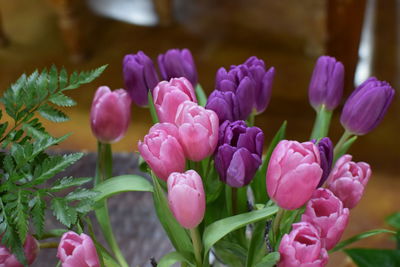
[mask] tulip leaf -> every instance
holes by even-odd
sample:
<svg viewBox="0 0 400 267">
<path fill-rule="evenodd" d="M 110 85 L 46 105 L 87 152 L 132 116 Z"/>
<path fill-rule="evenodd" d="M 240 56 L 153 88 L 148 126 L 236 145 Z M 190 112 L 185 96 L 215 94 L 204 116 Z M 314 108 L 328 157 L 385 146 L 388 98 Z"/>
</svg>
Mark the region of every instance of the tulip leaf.
<svg viewBox="0 0 400 267">
<path fill-rule="evenodd" d="M 259 256 L 262 252 L 262 255 L 265 254 L 266 248 L 265 240 L 264 239 L 266 227 L 266 222 L 265 220 L 255 223 L 254 225 L 250 242 L 247 254 L 246 265 L 246 267 L 250 267 L 254 265 L 252 263 L 257 261 L 257 256 Z"/>
<path fill-rule="evenodd" d="M 141 176 L 137 175 L 123 175 L 121 176 L 113 177 L 106 180 L 98 184 L 93 190 L 94 191 L 99 192 L 94 199 L 96 202 L 110 197 L 114 195 L 122 192 L 135 191 L 142 191 L 151 192 L 153 191 L 153 187 L 149 181 L 145 178 Z"/>
<path fill-rule="evenodd" d="M 148 96 L 148 105 L 150 112 L 153 123 L 154 124 L 158 123 L 159 122 L 155 107 L 152 94 L 150 90 L 149 89 Z"/>
<path fill-rule="evenodd" d="M 225 236 L 230 233 L 251 223 L 266 219 L 278 212 L 278 207 L 274 206 L 275 207 L 269 207 L 259 210 L 255 210 L 250 212 L 237 215 L 225 218 L 217 221 L 213 223 L 206 227 L 203 234 L 204 254 L 204 262 L 209 251 L 213 245 Z"/>
<path fill-rule="evenodd" d="M 280 255 L 279 252 L 272 252 L 268 254 L 267 254 L 263 259 L 254 266 L 256 267 L 271 267 L 275 266 L 280 259 Z"/>
<path fill-rule="evenodd" d="M 349 149 L 353 143 L 357 140 L 358 137 L 357 136 L 353 136 L 344 143 L 343 146 L 340 147 L 340 150 L 335 153 L 334 158 L 334 164 L 338 158 L 339 159 L 342 155 L 346 154 Z"/>
<path fill-rule="evenodd" d="M 201 85 L 198 83 L 196 86 L 195 90 L 197 99 L 199 105 L 205 107 L 205 106 L 207 102 L 207 97 Z"/>
<path fill-rule="evenodd" d="M 191 261 L 191 257 L 193 254 L 193 247 L 188 233 L 177 221 L 170 210 L 166 197 L 156 177 L 153 174 L 152 177 L 154 188 L 153 197 L 155 209 L 160 222 L 161 223 L 171 242 L 175 249 L 188 260 Z"/>
<path fill-rule="evenodd" d="M 186 262 L 191 266 L 193 265 L 189 262 L 188 262 L 186 258 L 178 252 L 174 251 L 175 252 L 171 252 L 163 256 L 157 264 L 157 267 L 169 267 L 178 262 Z"/>
<path fill-rule="evenodd" d="M 268 197 L 266 189 L 266 173 L 269 161 L 273 151 L 276 146 L 279 142 L 285 138 L 287 123 L 285 120 L 269 145 L 261 166 L 257 172 L 255 177 L 251 185 L 254 195 L 256 203 L 265 203 L 268 201 Z"/>
<path fill-rule="evenodd" d="M 386 220 L 385 220 L 387 224 L 388 224 L 396 229 L 400 229 L 400 212 L 397 212 L 393 214 L 386 218 Z"/>
<path fill-rule="evenodd" d="M 345 253 L 349 255 L 356 265 L 360 267 L 385 267 L 400 266 L 400 250 L 378 249 L 353 248 L 355 249 L 345 249 Z"/>
<path fill-rule="evenodd" d="M 338 244 L 332 249 L 328 252 L 331 253 L 340 250 L 349 245 L 357 241 L 361 240 L 365 238 L 379 234 L 384 233 L 396 234 L 396 232 L 390 230 L 382 229 L 374 229 L 376 230 L 371 230 L 354 236 L 348 239 L 343 241 Z"/>
</svg>

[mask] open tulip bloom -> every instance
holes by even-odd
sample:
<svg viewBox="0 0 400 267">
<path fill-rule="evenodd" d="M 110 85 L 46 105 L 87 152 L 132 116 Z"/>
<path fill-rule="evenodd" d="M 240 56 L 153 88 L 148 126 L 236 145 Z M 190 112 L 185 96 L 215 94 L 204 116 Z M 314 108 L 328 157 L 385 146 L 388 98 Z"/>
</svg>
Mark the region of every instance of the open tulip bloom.
<svg viewBox="0 0 400 267">
<path fill-rule="evenodd" d="M 329 260 L 329 252 L 335 252 L 355 241 L 387 230 L 376 230 L 339 242 L 349 221 L 350 211 L 361 201 L 372 172 L 369 163 L 354 162 L 348 151 L 358 136 L 366 134 L 381 122 L 393 98 L 394 90 L 388 83 L 371 78 L 358 87 L 345 103 L 340 120 L 345 129 L 341 140 L 331 140 L 328 136 L 330 121 L 334 110 L 342 101 L 344 73 L 343 64 L 333 58 L 325 56 L 318 60 L 311 79 L 309 90 L 310 105 L 318 112 L 309 140 L 286 140 L 286 120 L 278 130 L 273 127 L 259 128 L 254 125 L 255 116 L 265 111 L 270 101 L 275 73 L 275 67 L 268 68 L 262 59 L 251 57 L 240 64 L 220 68 L 216 74 L 215 88 L 207 88 L 211 93 L 208 98 L 200 85 L 192 53 L 187 49 L 172 49 L 158 56 L 157 61 L 163 81 L 160 81 L 153 60 L 142 52 L 125 56 L 123 63 L 123 73 L 126 88 L 112 91 L 108 86 L 101 86 L 96 91 L 90 113 L 90 123 L 94 137 L 98 140 L 98 157 L 93 189 L 90 196 L 91 204 L 79 206 L 74 210 L 59 198 L 55 204 L 65 212 L 57 216 L 69 229 L 49 233 L 59 238 L 57 256 L 62 267 L 125 267 L 129 266 L 114 236 L 108 212 L 107 199 L 116 194 L 128 191 L 146 191 L 152 194 L 156 213 L 174 249 L 162 258 L 154 259 L 160 267 L 165 267 L 178 263 L 186 267 L 231 266 L 259 267 L 264 266 L 325 266 Z M 128 174 L 112 178 L 112 144 L 124 137 L 131 121 L 131 103 L 148 108 L 154 124 L 137 144 L 140 167 L 149 175 Z M 55 247 L 46 243 L 38 244 L 35 238 L 45 238 L 43 233 L 30 234 L 30 227 L 14 233 L 19 243 L 10 249 L 10 236 L 2 232 L 0 243 L 0 266 L 22 266 L 33 263 L 39 248 Z M 98 242 L 87 214 L 93 210 L 106 244 Z M 67 184 L 81 185 L 80 180 L 68 179 L 56 185 L 55 192 Z M 89 191 L 82 188 L 78 195 L 68 194 L 65 199 L 78 200 Z M 29 209 L 42 209 L 36 195 L 29 203 Z M 264 132 L 276 132 L 274 139 L 266 139 Z M 12 198 L 26 197 L 19 191 Z M 9 219 L 0 213 L 1 221 Z M 2 199 L 0 210 L 7 199 Z M 13 146 L 11 151 L 18 150 L 18 146 Z M 50 140 L 58 144 L 58 139 Z"/>
</svg>

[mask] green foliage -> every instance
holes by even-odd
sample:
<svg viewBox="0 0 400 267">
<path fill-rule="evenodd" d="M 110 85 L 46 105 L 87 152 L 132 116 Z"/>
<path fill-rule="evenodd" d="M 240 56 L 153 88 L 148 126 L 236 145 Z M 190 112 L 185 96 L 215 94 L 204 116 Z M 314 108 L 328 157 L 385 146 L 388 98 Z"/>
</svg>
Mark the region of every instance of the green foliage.
<svg viewBox="0 0 400 267">
<path fill-rule="evenodd" d="M 355 248 L 353 249 L 345 249 L 345 253 L 349 255 L 357 266 L 362 267 L 389 267 L 400 266 L 400 250 L 376 249 L 371 249 Z"/>
<path fill-rule="evenodd" d="M 36 70 L 29 76 L 24 74 L 6 90 L 1 100 L 0 120 L 4 110 L 13 122 L 0 121 L 0 185 L 0 233 L 2 237 L 1 243 L 9 247 L 22 263 L 26 264 L 22 247 L 29 230 L 33 228 L 35 236 L 43 236 L 46 209 L 51 208 L 55 216 L 61 223 L 70 228 L 76 224 L 79 217 L 89 211 L 93 203 L 92 198 L 97 194 L 93 191 L 80 188 L 74 190 L 70 187 L 77 187 L 89 182 L 92 178 L 79 178 L 65 177 L 56 181 L 50 179 L 80 159 L 84 155 L 80 152 L 67 155 L 53 155 L 45 153 L 47 149 L 65 140 L 68 135 L 57 138 L 50 135 L 43 126 L 38 115 L 45 119 L 55 122 L 62 122 L 68 120 L 68 116 L 58 108 L 75 106 L 76 102 L 65 94 L 64 91 L 78 88 L 81 85 L 91 82 L 103 72 L 106 66 L 87 72 L 74 72 L 69 76 L 64 68 L 59 71 L 53 65 L 48 72 L 45 68 L 42 72 Z M 68 194 L 63 197 L 59 195 L 60 191 L 68 189 Z M 51 199 L 51 205 L 47 204 Z"/>
</svg>

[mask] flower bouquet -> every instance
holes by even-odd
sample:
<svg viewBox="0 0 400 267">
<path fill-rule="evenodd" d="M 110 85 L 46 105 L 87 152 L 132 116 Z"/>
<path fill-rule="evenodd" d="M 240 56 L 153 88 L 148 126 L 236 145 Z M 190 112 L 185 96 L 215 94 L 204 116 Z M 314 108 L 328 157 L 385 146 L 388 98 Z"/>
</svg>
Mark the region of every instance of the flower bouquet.
<svg viewBox="0 0 400 267">
<path fill-rule="evenodd" d="M 36 115 L 55 122 L 65 121 L 69 117 L 57 107 L 68 107 L 76 104 L 65 92 L 92 81 L 104 71 L 105 66 L 92 71 L 68 74 L 65 69 L 59 71 L 53 66 L 49 71 L 35 72 L 29 76 L 24 75 L 6 91 L 1 101 L 5 111 L 14 123 L 0 123 L 1 157 L 0 229 L 1 233 L 0 266 L 25 266 L 33 262 L 40 248 L 57 247 L 59 264 L 64 267 L 129 266 L 121 252 L 113 233 L 106 200 L 116 194 L 129 191 L 151 191 L 157 216 L 175 250 L 158 259 L 152 259 L 153 266 L 164 267 L 179 263 L 183 266 L 256 266 L 326 266 L 329 253 L 337 251 L 358 240 L 375 234 L 396 232 L 383 229 L 373 230 L 339 242 L 348 223 L 350 211 L 360 200 L 372 173 L 369 164 L 355 161 L 347 152 L 356 139 L 374 129 L 382 120 L 394 96 L 394 89 L 387 83 L 371 77 L 356 88 L 344 104 L 340 120 L 345 130 L 340 140 L 334 145 L 328 135 L 332 113 L 342 100 L 344 71 L 342 63 L 331 57 L 323 56 L 318 59 L 309 85 L 309 100 L 316 113 L 316 119 L 309 140 L 285 140 L 287 122 L 283 122 L 272 140 L 265 140 L 263 131 L 254 125 L 256 116 L 265 111 L 269 103 L 275 72 L 273 67 L 267 68 L 263 60 L 251 56 L 243 64 L 219 69 L 216 75 L 215 90 L 207 97 L 198 81 L 194 60 L 189 50 L 172 49 L 158 57 L 159 76 L 152 60 L 142 52 L 124 56 L 123 65 L 125 88 L 112 91 L 106 86 L 99 87 L 94 96 L 90 117 L 91 128 L 98 141 L 98 157 L 95 178 L 78 178 L 66 177 L 56 180 L 51 178 L 78 160 L 83 153 L 76 153 L 62 156 L 46 153 L 46 149 L 63 141 L 68 136 L 52 137 L 44 128 Z M 141 176 L 130 174 L 112 177 L 112 144 L 123 137 L 130 123 L 131 103 L 148 108 L 154 124 L 138 144 L 140 169 L 149 174 Z M 63 225 L 64 229 L 46 229 L 44 215 L 48 208 Z M 94 234 L 91 218 L 87 215 L 93 211 L 107 244 L 101 244 Z M 49 237 L 57 237 L 58 243 L 44 242 Z M 94 184 L 88 187 L 81 187 L 90 181 Z"/>
</svg>

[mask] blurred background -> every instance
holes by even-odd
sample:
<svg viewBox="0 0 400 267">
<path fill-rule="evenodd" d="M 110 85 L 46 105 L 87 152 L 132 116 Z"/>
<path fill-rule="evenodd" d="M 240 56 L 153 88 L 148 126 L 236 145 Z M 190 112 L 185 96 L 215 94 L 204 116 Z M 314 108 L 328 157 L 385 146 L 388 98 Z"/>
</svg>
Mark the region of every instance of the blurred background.
<svg viewBox="0 0 400 267">
<path fill-rule="evenodd" d="M 200 82 L 208 94 L 213 90 L 215 74 L 219 67 L 241 64 L 250 56 L 255 55 L 277 69 L 271 102 L 266 112 L 256 118 L 256 124 L 264 131 L 267 145 L 284 120 L 288 120 L 288 139 L 307 140 L 310 134 L 315 114 L 308 102 L 307 90 L 314 64 L 318 56 L 325 54 L 336 57 L 344 63 L 346 71 L 345 97 L 349 95 L 355 86 L 370 76 L 388 81 L 400 94 L 400 0 L 280 0 L 92 0 L 0 0 L 0 92 L 2 92 L 24 72 L 29 73 L 55 64 L 68 70 L 88 70 L 104 64 L 109 65 L 105 73 L 91 84 L 69 94 L 78 102 L 78 106 L 67 110 L 72 120 L 62 124 L 47 124 L 48 129 L 57 137 L 71 131 L 75 133 L 57 148 L 61 150 L 96 151 L 96 141 L 90 132 L 89 113 L 93 94 L 99 85 L 108 85 L 111 89 L 123 88 L 122 61 L 124 55 L 142 50 L 153 59 L 170 48 L 190 48 L 196 61 Z M 400 208 L 399 188 L 400 154 L 400 101 L 396 95 L 393 103 L 381 125 L 368 135 L 360 137 L 351 150 L 355 161 L 366 161 L 372 165 L 374 173 L 361 204 L 351 212 L 350 224 L 345 233 L 345 237 L 373 228 L 385 227 L 384 217 Z M 132 123 L 125 138 L 113 146 L 116 152 L 133 152 L 137 150 L 136 144 L 148 131 L 151 121 L 148 111 L 137 107 L 133 107 Z M 383 248 L 395 247 L 393 242 L 383 235 L 357 243 L 360 247 L 373 246 Z M 337 141 L 343 131 L 339 122 L 341 105 L 334 116 L 330 133 L 333 141 Z M 330 266 L 343 266 L 349 263 L 343 253 L 336 253 L 331 256 Z"/>
</svg>

